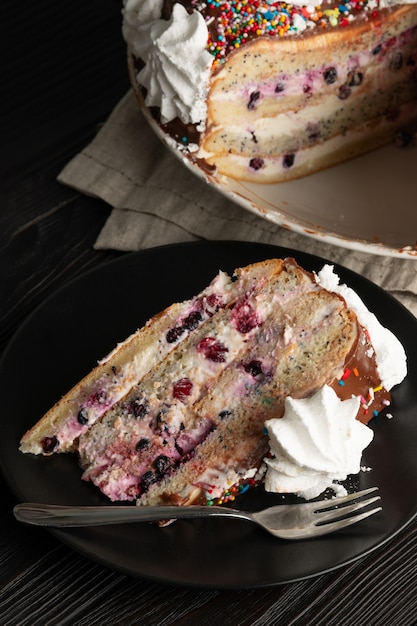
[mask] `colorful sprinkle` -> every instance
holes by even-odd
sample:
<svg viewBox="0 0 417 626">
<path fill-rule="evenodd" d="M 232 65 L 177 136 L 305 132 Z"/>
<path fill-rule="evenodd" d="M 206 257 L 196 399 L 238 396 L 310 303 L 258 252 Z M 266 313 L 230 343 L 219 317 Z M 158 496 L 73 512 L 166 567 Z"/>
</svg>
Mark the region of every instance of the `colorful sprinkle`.
<svg viewBox="0 0 417 626">
<path fill-rule="evenodd" d="M 244 482 L 238 483 L 230 483 L 229 487 L 224 490 L 223 493 L 216 498 L 210 497 L 210 493 L 214 490 L 214 485 L 212 489 L 207 483 L 199 483 L 199 486 L 204 488 L 207 497 L 206 504 L 211 507 L 215 505 L 219 506 L 229 502 L 235 501 L 237 495 L 241 495 L 245 493 L 250 489 L 257 486 L 260 482 L 259 479 L 251 478 L 249 479 L 245 479 Z"/>
<path fill-rule="evenodd" d="M 378 14 L 379 0 L 342 0 L 335 6 L 327 8 L 312 3 L 301 6 L 281 1 L 267 0 L 231 0 L 227 1 L 213 0 L 191 0 L 191 4 L 205 16 L 209 29 L 208 49 L 215 58 L 215 64 L 224 63 L 227 54 L 237 49 L 255 37 L 269 36 L 278 37 L 299 33 L 306 29 L 317 26 L 323 28 L 342 26 L 347 26 L 359 13 L 370 12 L 373 17 Z"/>
</svg>

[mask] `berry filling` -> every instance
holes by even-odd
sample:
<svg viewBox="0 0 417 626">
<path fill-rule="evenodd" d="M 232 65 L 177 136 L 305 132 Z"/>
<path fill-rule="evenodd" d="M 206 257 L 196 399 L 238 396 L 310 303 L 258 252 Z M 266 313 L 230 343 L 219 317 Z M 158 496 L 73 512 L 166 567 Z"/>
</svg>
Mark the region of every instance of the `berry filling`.
<svg viewBox="0 0 417 626">
<path fill-rule="evenodd" d="M 149 438 L 146 438 L 144 437 L 140 439 L 136 445 L 136 451 L 140 452 L 141 451 L 145 450 L 150 447 L 150 442 Z"/>
<path fill-rule="evenodd" d="M 169 343 L 175 343 L 185 331 L 185 329 L 181 327 L 175 327 L 168 330 L 168 331 L 166 335 L 166 341 Z"/>
<path fill-rule="evenodd" d="M 236 304 L 233 310 L 231 320 L 234 326 L 239 333 L 246 334 L 253 329 L 260 325 L 260 321 L 258 317 L 256 312 L 248 302 L 247 299 L 243 299 Z"/>
<path fill-rule="evenodd" d="M 330 85 L 337 81 L 337 71 L 335 67 L 329 67 L 324 71 L 323 76 L 325 83 Z"/>
<path fill-rule="evenodd" d="M 199 324 L 202 320 L 202 316 L 200 312 L 198 311 L 192 311 L 184 320 L 182 326 L 185 330 L 194 330 Z"/>
<path fill-rule="evenodd" d="M 42 449 L 45 454 L 49 454 L 53 452 L 58 447 L 59 443 L 57 437 L 53 436 L 51 437 L 44 437 L 41 441 Z"/>
<path fill-rule="evenodd" d="M 175 383 L 173 387 L 173 397 L 181 402 L 185 403 L 186 398 L 190 396 L 192 391 L 193 385 L 192 381 L 188 378 L 182 378 Z"/>
<path fill-rule="evenodd" d="M 244 363 L 243 366 L 244 370 L 248 373 L 252 375 L 253 377 L 257 377 L 264 374 L 262 367 L 262 364 L 260 360 L 253 360 L 248 363 Z"/>
<path fill-rule="evenodd" d="M 254 158 L 250 160 L 249 165 L 250 168 L 256 171 L 262 169 L 264 166 L 264 160 L 260 158 Z"/>
<path fill-rule="evenodd" d="M 295 154 L 291 153 L 284 155 L 283 160 L 283 167 L 284 169 L 288 169 L 292 167 L 294 163 L 295 158 Z"/>
<path fill-rule="evenodd" d="M 253 110 L 255 107 L 256 103 L 259 99 L 261 94 L 259 93 L 261 92 L 257 91 L 250 94 L 249 101 L 247 106 L 248 110 Z"/>
<path fill-rule="evenodd" d="M 79 424 L 83 426 L 87 424 L 88 424 L 88 411 L 86 407 L 83 407 L 79 412 L 77 416 L 77 420 Z"/>
<path fill-rule="evenodd" d="M 226 362 L 225 354 L 229 351 L 227 347 L 223 344 L 219 342 L 213 337 L 206 337 L 200 341 L 197 345 L 197 351 L 202 354 L 207 359 L 214 362 Z"/>
<path fill-rule="evenodd" d="M 136 399 L 128 403 L 126 407 L 129 413 L 134 417 L 140 419 L 144 417 L 148 413 L 149 409 L 148 403 L 145 400 L 142 402 Z"/>
</svg>

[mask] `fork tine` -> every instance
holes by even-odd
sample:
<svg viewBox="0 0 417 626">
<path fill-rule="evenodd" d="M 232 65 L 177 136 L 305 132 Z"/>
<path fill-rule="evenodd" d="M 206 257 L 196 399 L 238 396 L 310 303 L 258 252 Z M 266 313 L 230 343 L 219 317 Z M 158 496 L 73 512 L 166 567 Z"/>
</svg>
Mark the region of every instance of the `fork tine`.
<svg viewBox="0 0 417 626">
<path fill-rule="evenodd" d="M 358 499 L 362 497 L 378 490 L 378 487 L 372 487 L 356 492 L 354 492 L 345 496 L 333 498 L 332 499 L 309 503 L 309 506 L 316 511 L 322 511 L 348 502 L 354 500 Z"/>
<path fill-rule="evenodd" d="M 336 505 L 336 508 L 329 509 L 325 509 L 322 511 L 316 511 L 315 516 L 317 519 L 316 523 L 324 522 L 328 520 L 340 518 L 345 516 L 369 505 L 381 499 L 379 495 L 374 497 L 367 499 L 345 506 L 339 506 L 339 504 Z"/>
<path fill-rule="evenodd" d="M 309 536 L 318 536 L 330 533 L 341 529 L 354 524 L 382 510 L 382 507 L 378 507 L 354 516 L 326 524 L 321 525 L 311 528 L 309 532 Z"/>
</svg>

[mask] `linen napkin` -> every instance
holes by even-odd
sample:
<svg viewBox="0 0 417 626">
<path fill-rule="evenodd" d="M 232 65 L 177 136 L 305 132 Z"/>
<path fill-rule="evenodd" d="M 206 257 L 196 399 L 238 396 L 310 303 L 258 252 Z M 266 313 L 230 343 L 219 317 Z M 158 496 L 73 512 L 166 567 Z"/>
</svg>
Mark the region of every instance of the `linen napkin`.
<svg viewBox="0 0 417 626">
<path fill-rule="evenodd" d="M 122 251 L 134 251 L 164 244 L 204 239 L 213 240 L 236 240 L 260 242 L 283 246 L 317 255 L 349 268 L 366 277 L 390 292 L 417 316 L 417 260 L 400 259 L 350 250 L 314 239 L 283 228 L 247 211 L 191 173 L 158 139 L 141 113 L 133 93 L 129 91 L 116 107 L 93 141 L 66 166 L 58 177 L 59 181 L 86 194 L 102 199 L 113 208 L 95 244 L 95 249 L 112 249 Z"/>
</svg>

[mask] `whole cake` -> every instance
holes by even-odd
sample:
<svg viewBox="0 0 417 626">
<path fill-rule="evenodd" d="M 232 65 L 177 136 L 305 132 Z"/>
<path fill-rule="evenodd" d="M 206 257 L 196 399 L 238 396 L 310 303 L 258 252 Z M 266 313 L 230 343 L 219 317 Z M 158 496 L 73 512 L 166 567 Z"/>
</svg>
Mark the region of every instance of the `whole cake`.
<svg viewBox="0 0 417 626">
<path fill-rule="evenodd" d="M 292 3 L 258 0 L 220 2 L 212 0 L 125 0 L 123 33 L 130 49 L 131 77 L 139 95 L 174 145 L 207 172 L 259 183 L 287 181 L 318 171 L 393 141 L 398 132 L 412 134 L 417 117 L 417 6 L 413 4 L 388 6 L 387 0 L 344 0 L 316 5 L 297 0 Z"/>
<path fill-rule="evenodd" d="M 319 487 L 357 471 L 361 452 L 373 436 L 366 423 L 390 403 L 389 389 L 402 380 L 406 372 L 404 350 L 389 330 L 383 329 L 362 304 L 340 285 L 330 269 L 316 276 L 302 269 L 293 259 L 272 259 L 237 269 L 232 277 L 221 272 L 206 289 L 190 300 L 170 306 L 114 350 L 99 366 L 63 398 L 21 440 L 21 451 L 47 455 L 71 450 L 77 451 L 85 480 L 91 481 L 113 501 L 134 501 L 142 505 L 165 503 L 180 505 L 225 500 L 249 482 L 258 479 L 266 457 L 269 465 L 266 484 L 274 491 L 288 491 L 276 458 L 277 440 L 275 422 L 284 419 L 288 403 L 303 399 L 317 406 L 317 394 L 324 393 L 321 402 L 332 407 L 340 401 L 344 409 L 332 410 L 328 425 L 322 425 L 318 444 L 329 455 L 329 436 L 335 423 L 343 458 L 347 440 L 354 438 L 355 456 L 334 467 L 324 460 L 320 470 Z M 307 464 L 309 450 L 302 454 L 304 470 L 298 467 L 297 475 L 310 474 Z M 343 414 L 350 413 L 346 423 L 337 420 Z M 306 420 L 313 427 L 315 417 Z"/>
</svg>

